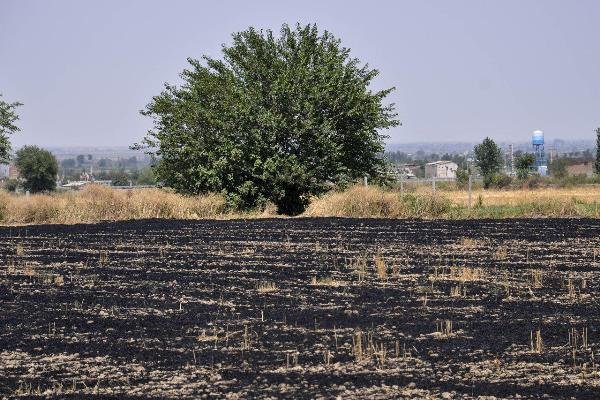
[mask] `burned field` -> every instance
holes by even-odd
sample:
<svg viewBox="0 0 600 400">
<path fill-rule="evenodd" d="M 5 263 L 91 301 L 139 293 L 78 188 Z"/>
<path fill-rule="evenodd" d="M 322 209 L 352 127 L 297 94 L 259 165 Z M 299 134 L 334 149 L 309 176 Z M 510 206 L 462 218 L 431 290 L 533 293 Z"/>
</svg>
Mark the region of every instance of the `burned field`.
<svg viewBox="0 0 600 400">
<path fill-rule="evenodd" d="M 334 219 L 279 219 L 271 220 L 201 221 L 141 221 L 69 226 L 0 227 L 0 396 L 81 397 L 233 398 L 278 397 L 407 398 L 550 397 L 597 398 L 600 388 L 600 220 L 411 221 Z"/>
</svg>

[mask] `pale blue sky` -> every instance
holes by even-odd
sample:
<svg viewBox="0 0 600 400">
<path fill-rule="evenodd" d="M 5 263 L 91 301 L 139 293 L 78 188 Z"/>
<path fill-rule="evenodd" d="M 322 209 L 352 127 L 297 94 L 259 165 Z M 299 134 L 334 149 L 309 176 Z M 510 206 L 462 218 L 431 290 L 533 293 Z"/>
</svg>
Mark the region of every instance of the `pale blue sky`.
<svg viewBox="0 0 600 400">
<path fill-rule="evenodd" d="M 99 1 L 60 1 L 0 0 L 0 88 L 5 100 L 25 102 L 20 111 L 22 132 L 14 137 L 14 144 L 65 145 L 128 145 L 140 139 L 151 124 L 137 112 L 161 89 L 164 82 L 176 83 L 188 57 L 199 58 L 204 53 L 218 58 L 221 43 L 229 43 L 231 33 L 252 26 L 277 30 L 283 22 L 317 23 L 321 29 L 333 31 L 355 56 L 381 71 L 377 87 L 397 86 L 390 100 L 396 103 L 403 126 L 390 130 L 391 142 L 444 141 L 477 141 L 487 135 L 503 140 L 527 141 L 532 130 L 543 129 L 548 138 L 591 138 L 600 120 L 600 0 L 404 1 Z"/>
</svg>

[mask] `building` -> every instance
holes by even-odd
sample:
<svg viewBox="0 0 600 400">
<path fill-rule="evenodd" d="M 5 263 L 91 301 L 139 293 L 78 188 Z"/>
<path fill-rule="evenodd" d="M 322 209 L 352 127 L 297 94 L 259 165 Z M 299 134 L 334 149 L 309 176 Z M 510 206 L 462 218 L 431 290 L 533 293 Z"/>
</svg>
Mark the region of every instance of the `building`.
<svg viewBox="0 0 600 400">
<path fill-rule="evenodd" d="M 458 167 L 456 163 L 449 161 L 437 161 L 425 164 L 425 178 L 448 179 L 456 179 L 456 174 Z"/>
<path fill-rule="evenodd" d="M 15 164 L 10 164 L 8 168 L 8 175 L 9 179 L 15 179 L 19 178 L 20 173 L 18 168 L 17 168 Z"/>
<path fill-rule="evenodd" d="M 0 164 L 0 179 L 5 178 L 7 178 L 9 173 L 8 169 L 8 165 L 2 164 Z"/>
</svg>

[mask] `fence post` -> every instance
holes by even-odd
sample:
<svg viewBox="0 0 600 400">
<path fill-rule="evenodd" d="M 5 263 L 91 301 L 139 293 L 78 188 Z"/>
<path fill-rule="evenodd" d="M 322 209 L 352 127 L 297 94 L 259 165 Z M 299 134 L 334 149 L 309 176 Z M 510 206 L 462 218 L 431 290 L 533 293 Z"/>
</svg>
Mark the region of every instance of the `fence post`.
<svg viewBox="0 0 600 400">
<path fill-rule="evenodd" d="M 468 208 L 471 209 L 472 205 L 472 176 L 470 173 L 468 176 Z"/>
<path fill-rule="evenodd" d="M 432 176 L 432 194 L 435 195 L 436 193 L 436 180 L 435 176 Z"/>
<path fill-rule="evenodd" d="M 400 194 L 402 198 L 404 194 L 404 184 L 403 186 L 404 180 L 404 173 L 401 173 L 400 178 Z"/>
<path fill-rule="evenodd" d="M 365 187 L 368 186 L 368 179 L 366 175 L 364 177 L 364 185 Z"/>
</svg>

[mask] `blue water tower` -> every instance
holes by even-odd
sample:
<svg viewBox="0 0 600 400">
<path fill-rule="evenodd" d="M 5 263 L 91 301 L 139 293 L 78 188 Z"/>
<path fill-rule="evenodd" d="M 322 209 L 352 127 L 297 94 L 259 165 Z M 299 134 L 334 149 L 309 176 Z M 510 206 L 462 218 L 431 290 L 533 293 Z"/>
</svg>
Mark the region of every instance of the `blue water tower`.
<svg viewBox="0 0 600 400">
<path fill-rule="evenodd" d="M 538 173 L 543 176 L 547 175 L 547 164 L 545 159 L 544 146 L 544 136 L 543 131 L 539 130 L 535 130 L 532 135 L 532 143 L 534 151 L 535 159 L 535 167 Z"/>
</svg>

